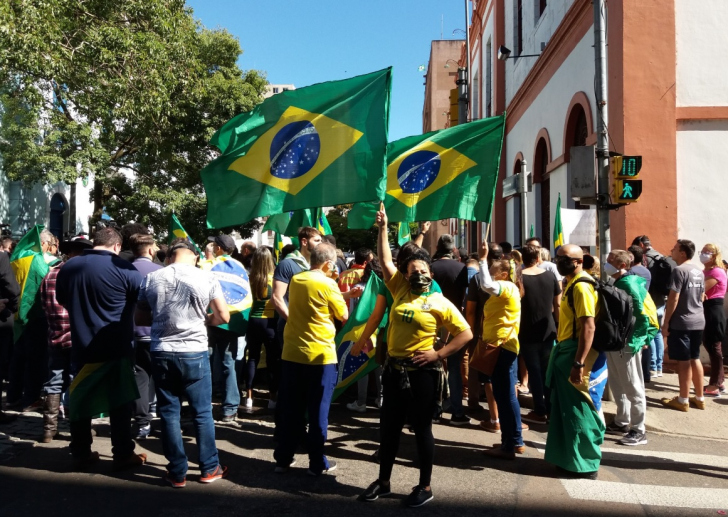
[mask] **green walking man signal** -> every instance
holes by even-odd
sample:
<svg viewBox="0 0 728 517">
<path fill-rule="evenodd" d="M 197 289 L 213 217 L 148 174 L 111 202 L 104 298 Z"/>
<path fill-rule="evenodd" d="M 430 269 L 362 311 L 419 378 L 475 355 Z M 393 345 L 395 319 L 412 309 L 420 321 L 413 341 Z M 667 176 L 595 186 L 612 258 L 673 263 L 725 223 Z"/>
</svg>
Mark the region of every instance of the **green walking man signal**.
<svg viewBox="0 0 728 517">
<path fill-rule="evenodd" d="M 642 179 L 637 179 L 642 166 L 642 156 L 617 156 L 610 159 L 615 180 L 614 187 L 615 202 L 619 204 L 629 204 L 637 201 L 642 192 Z"/>
</svg>

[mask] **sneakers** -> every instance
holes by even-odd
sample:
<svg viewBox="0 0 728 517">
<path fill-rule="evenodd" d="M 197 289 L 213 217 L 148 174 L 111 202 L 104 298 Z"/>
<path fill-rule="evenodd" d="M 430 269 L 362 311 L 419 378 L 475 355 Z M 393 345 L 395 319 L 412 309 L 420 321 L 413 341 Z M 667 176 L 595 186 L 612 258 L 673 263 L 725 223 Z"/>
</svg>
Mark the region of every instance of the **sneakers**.
<svg viewBox="0 0 728 517">
<path fill-rule="evenodd" d="M 471 421 L 469 417 L 463 415 L 457 416 L 453 415 L 450 420 L 450 425 L 461 426 L 470 425 Z"/>
<path fill-rule="evenodd" d="M 310 468 L 306 471 L 308 475 L 316 477 L 321 475 L 328 474 L 336 470 L 337 468 L 337 464 L 334 460 L 329 460 L 329 468 L 325 469 L 319 473 L 313 472 Z"/>
<path fill-rule="evenodd" d="M 143 453 L 137 454 L 133 453 L 126 458 L 118 460 L 114 457 L 112 468 L 113 471 L 119 471 L 131 468 L 139 467 L 145 463 L 147 459 L 147 455 Z"/>
<path fill-rule="evenodd" d="M 244 406 L 245 411 L 249 413 L 250 412 L 252 412 L 253 406 L 253 399 L 251 398 L 246 398 Z"/>
<path fill-rule="evenodd" d="M 151 426 L 152 425 L 148 424 L 145 426 L 141 426 L 139 427 L 135 437 L 136 440 L 143 440 L 149 437 L 151 433 Z"/>
<path fill-rule="evenodd" d="M 694 408 L 701 410 L 705 410 L 705 401 L 700 401 L 694 396 L 689 398 L 689 405 L 693 407 Z"/>
<path fill-rule="evenodd" d="M 679 411 L 686 412 L 689 410 L 689 404 L 687 403 L 683 404 L 678 401 L 678 396 L 671 399 L 667 398 L 660 399 L 663 405 L 669 408 L 675 409 Z M 704 409 L 704 402 L 703 407 Z"/>
<path fill-rule="evenodd" d="M 172 487 L 175 488 L 184 488 L 186 485 L 186 478 L 184 478 L 184 477 L 180 480 L 173 478 L 169 472 L 167 472 L 164 478 L 164 481 Z"/>
<path fill-rule="evenodd" d="M 284 465 L 276 465 L 275 470 L 274 468 L 274 473 L 284 473 L 288 472 L 289 468 L 290 468 L 296 465 L 296 461 L 297 460 L 293 459 L 288 466 Z"/>
<path fill-rule="evenodd" d="M 227 477 L 228 473 L 228 468 L 218 464 L 218 465 L 214 471 L 202 474 L 198 482 L 207 484 L 212 483 L 220 479 Z"/>
<path fill-rule="evenodd" d="M 359 405 L 358 401 L 354 401 L 345 405 L 348 410 L 360 413 L 365 413 L 366 411 L 366 404 L 360 405 Z"/>
<path fill-rule="evenodd" d="M 73 458 L 73 471 L 84 471 L 92 465 L 96 463 L 100 460 L 100 456 L 98 452 L 92 450 L 87 457 L 83 458 Z"/>
<path fill-rule="evenodd" d="M 621 426 L 613 422 L 606 426 L 606 433 L 613 435 L 626 435 L 630 430 L 629 426 L 625 425 Z"/>
<path fill-rule="evenodd" d="M 501 429 L 499 421 L 494 423 L 489 420 L 484 420 L 480 422 L 479 427 L 488 432 L 495 433 L 500 433 Z"/>
<path fill-rule="evenodd" d="M 634 446 L 643 445 L 647 444 L 646 434 L 637 430 L 632 429 L 621 439 L 617 441 L 618 444 L 628 446 Z"/>
<path fill-rule="evenodd" d="M 720 397 L 721 393 L 719 387 L 709 386 L 704 387 L 704 396 L 709 397 Z"/>
<path fill-rule="evenodd" d="M 367 502 L 372 502 L 376 500 L 380 497 L 387 496 L 391 494 L 390 483 L 385 484 L 378 480 L 368 486 L 366 490 L 357 498 L 358 501 Z"/>
<path fill-rule="evenodd" d="M 544 424 L 548 423 L 548 418 L 544 415 L 540 415 L 534 411 L 530 411 L 526 415 L 521 417 L 521 420 L 533 424 Z"/>
<path fill-rule="evenodd" d="M 657 370 L 655 377 L 663 377 L 663 373 L 662 370 Z"/>
<path fill-rule="evenodd" d="M 414 487 L 410 495 L 406 498 L 404 502 L 405 506 L 413 508 L 420 507 L 433 500 L 434 496 L 431 490 L 427 490 L 424 486 L 419 485 Z"/>
<path fill-rule="evenodd" d="M 236 419 L 236 415 L 234 414 L 230 414 L 232 415 L 223 415 L 220 421 L 224 423 L 230 423 L 235 421 Z"/>
</svg>

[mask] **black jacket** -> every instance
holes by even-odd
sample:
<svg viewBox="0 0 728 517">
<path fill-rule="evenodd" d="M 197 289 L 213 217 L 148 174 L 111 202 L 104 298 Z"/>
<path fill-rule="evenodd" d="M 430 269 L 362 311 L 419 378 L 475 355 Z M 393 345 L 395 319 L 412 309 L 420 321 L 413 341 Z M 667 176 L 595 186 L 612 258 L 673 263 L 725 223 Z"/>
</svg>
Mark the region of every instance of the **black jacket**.
<svg viewBox="0 0 728 517">
<path fill-rule="evenodd" d="M 7 299 L 8 301 L 4 310 L 0 312 L 0 327 L 13 327 L 13 315 L 17 310 L 18 301 L 20 294 L 20 287 L 17 281 L 10 265 L 9 254 L 5 252 L 0 252 L 0 299 Z"/>
</svg>

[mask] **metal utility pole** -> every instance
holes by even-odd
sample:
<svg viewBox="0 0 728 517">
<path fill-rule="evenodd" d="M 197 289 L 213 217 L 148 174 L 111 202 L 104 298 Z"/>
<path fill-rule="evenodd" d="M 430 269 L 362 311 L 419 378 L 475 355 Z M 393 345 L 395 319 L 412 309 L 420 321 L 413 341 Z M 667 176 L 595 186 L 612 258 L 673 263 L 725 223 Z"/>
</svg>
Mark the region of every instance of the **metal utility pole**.
<svg viewBox="0 0 728 517">
<path fill-rule="evenodd" d="M 594 35 L 596 98 L 597 140 L 596 151 L 598 186 L 597 218 L 598 234 L 598 254 L 602 267 L 601 278 L 606 281 L 606 274 L 603 268 L 611 249 L 610 226 L 610 210 L 608 206 L 610 202 L 609 190 L 610 186 L 609 149 L 609 143 L 607 129 L 608 125 L 607 92 L 606 22 L 606 0 L 593 0 L 594 12 Z"/>
<path fill-rule="evenodd" d="M 527 206 L 528 192 L 528 179 L 527 164 L 526 160 L 521 160 L 521 170 L 519 180 L 519 187 L 521 206 L 521 246 L 524 246 L 528 237 L 528 210 Z"/>
</svg>

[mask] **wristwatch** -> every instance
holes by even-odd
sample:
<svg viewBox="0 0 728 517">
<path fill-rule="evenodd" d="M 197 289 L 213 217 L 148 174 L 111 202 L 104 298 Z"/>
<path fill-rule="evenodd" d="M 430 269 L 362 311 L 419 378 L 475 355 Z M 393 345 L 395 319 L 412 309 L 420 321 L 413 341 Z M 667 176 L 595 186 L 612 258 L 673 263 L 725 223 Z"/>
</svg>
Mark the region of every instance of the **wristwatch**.
<svg viewBox="0 0 728 517">
<path fill-rule="evenodd" d="M 579 363 L 578 361 L 574 361 L 572 365 L 573 368 L 580 369 L 584 367 L 586 365 L 583 363 Z"/>
</svg>

